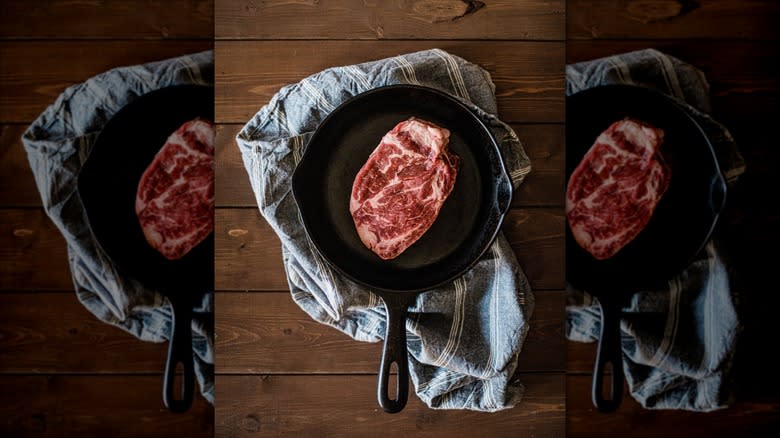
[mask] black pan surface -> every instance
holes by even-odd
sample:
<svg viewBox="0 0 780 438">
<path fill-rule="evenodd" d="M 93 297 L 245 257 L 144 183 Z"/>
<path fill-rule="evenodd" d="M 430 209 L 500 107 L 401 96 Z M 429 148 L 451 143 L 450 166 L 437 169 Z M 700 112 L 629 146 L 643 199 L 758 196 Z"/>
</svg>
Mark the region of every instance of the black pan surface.
<svg viewBox="0 0 780 438">
<path fill-rule="evenodd" d="M 318 251 L 328 263 L 347 277 L 368 287 L 382 297 L 388 312 L 388 325 L 379 378 L 378 397 L 380 405 L 388 412 L 398 412 L 405 406 L 408 388 L 408 372 L 405 323 L 407 309 L 418 293 L 435 288 L 463 274 L 484 254 L 496 236 L 512 198 L 512 186 L 495 139 L 481 120 L 459 101 L 436 89 L 407 85 L 396 85 L 375 89 L 355 97 L 341 105 L 322 122 L 312 137 L 293 175 L 292 188 L 307 233 Z M 358 237 L 349 209 L 351 190 L 356 175 L 383 136 L 397 124 L 413 116 L 431 121 L 451 131 L 449 148 L 461 157 L 462 163 L 452 192 L 444 204 L 437 219 L 424 236 L 394 260 L 384 261 L 365 247 Z M 392 362 L 398 365 L 397 398 L 389 399 L 387 387 Z"/>
<path fill-rule="evenodd" d="M 665 287 L 668 280 L 683 270 L 702 249 L 708 240 L 725 203 L 726 185 L 709 140 L 695 120 L 671 98 L 652 89 L 626 85 L 610 85 L 588 89 L 567 98 L 567 139 L 566 174 L 568 178 L 601 132 L 614 122 L 630 116 L 665 130 L 665 138 L 661 150 L 672 170 L 670 187 L 659 203 L 646 228 L 630 243 L 610 259 L 600 261 L 594 258 L 575 241 L 568 226 L 566 241 L 566 280 L 575 288 L 586 291 L 599 298 L 602 308 L 602 333 L 594 376 L 594 402 L 601 411 L 612 411 L 619 405 L 623 382 L 619 332 L 620 308 L 635 292 Z M 605 400 L 600 393 L 605 362 L 611 362 L 613 370 L 612 400 Z"/>
<path fill-rule="evenodd" d="M 476 262 L 493 240 L 511 200 L 512 187 L 497 146 L 490 132 L 470 110 L 455 99 L 437 90 L 418 86 L 399 85 L 378 88 L 353 98 L 332 112 L 318 127 L 293 175 L 293 192 L 309 236 L 321 254 L 346 276 L 371 288 L 393 291 L 420 291 L 430 289 L 454 279 Z M 349 209 L 350 195 L 355 176 L 385 134 L 397 124 L 412 116 L 429 120 L 451 131 L 449 147 L 462 158 L 462 162 L 453 191 L 444 204 L 436 221 L 420 240 L 395 259 L 387 261 L 381 259 L 363 245 L 358 236 Z"/>
<path fill-rule="evenodd" d="M 185 85 L 160 89 L 139 97 L 118 111 L 104 127 L 78 177 L 78 190 L 85 209 L 90 228 L 98 243 L 121 273 L 168 297 L 174 308 L 174 333 L 170 343 L 163 400 L 172 411 L 185 411 L 191 405 L 194 387 L 190 325 L 192 304 L 200 301 L 205 293 L 214 289 L 214 239 L 212 234 L 182 258 L 172 261 L 165 258 L 147 243 L 135 212 L 135 196 L 140 178 L 168 137 L 185 122 L 198 117 L 213 120 L 213 87 Z M 182 400 L 175 400 L 173 393 L 173 373 L 179 360 L 184 366 L 185 374 Z"/>
</svg>

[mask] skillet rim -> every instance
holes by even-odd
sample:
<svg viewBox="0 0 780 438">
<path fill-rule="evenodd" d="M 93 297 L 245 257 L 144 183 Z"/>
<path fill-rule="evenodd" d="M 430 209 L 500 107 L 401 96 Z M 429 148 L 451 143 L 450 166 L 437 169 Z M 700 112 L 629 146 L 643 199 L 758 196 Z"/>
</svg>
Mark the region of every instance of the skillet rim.
<svg viewBox="0 0 780 438">
<path fill-rule="evenodd" d="M 350 280 L 381 294 L 385 293 L 416 294 L 437 288 L 454 280 L 461 276 L 469 270 L 481 259 L 497 238 L 506 215 L 510 209 L 514 193 L 513 183 L 508 173 L 503 155 L 494 135 L 481 119 L 460 100 L 441 90 L 427 86 L 407 84 L 392 84 L 374 88 L 353 96 L 341 103 L 320 122 L 308 142 L 299 161 L 294 170 L 291 179 L 291 189 L 306 236 L 312 243 L 316 251 L 329 265 Z M 496 185 L 505 185 L 507 193 L 508 201 L 505 206 L 498 205 L 498 200 L 492 200 L 493 209 L 498 209 L 495 229 L 491 231 L 484 247 L 474 253 L 477 254 L 457 272 L 441 280 L 410 289 L 398 289 L 382 286 L 358 279 L 334 262 L 328 256 L 317 240 L 312 238 L 309 230 L 311 219 L 307 217 L 302 206 L 301 195 L 302 189 L 301 174 L 304 170 L 302 164 L 306 162 L 311 149 L 309 147 L 317 138 L 321 131 L 321 127 L 337 116 L 343 108 L 371 95 L 407 89 L 433 93 L 455 105 L 461 111 L 477 122 L 490 140 L 490 146 L 495 150 L 501 181 Z M 496 197 L 498 197 L 500 187 L 496 187 Z"/>
<path fill-rule="evenodd" d="M 143 274 L 139 277 L 136 273 L 147 270 L 135 268 L 117 261 L 113 254 L 106 250 L 103 239 L 95 232 L 93 225 L 94 212 L 90 215 L 90 202 L 84 202 L 84 192 L 90 193 L 95 190 L 88 188 L 84 189 L 85 182 L 82 175 L 85 169 L 88 178 L 97 171 L 89 169 L 101 165 L 93 153 L 101 144 L 106 142 L 107 135 L 117 135 L 112 132 L 116 130 L 115 126 L 120 118 L 127 117 L 127 113 L 148 102 L 170 93 L 206 93 L 211 91 L 211 105 L 212 117 L 208 119 L 211 124 L 216 127 L 213 115 L 213 96 L 214 86 L 207 84 L 174 84 L 140 94 L 117 110 L 105 123 L 98 134 L 87 157 L 82 164 L 76 177 L 76 191 L 81 201 L 87 228 L 96 246 L 113 265 L 121 275 L 136 281 L 147 288 L 152 289 L 171 300 L 190 300 L 194 302 L 213 289 L 215 280 L 214 269 L 215 229 L 190 251 L 198 251 L 198 255 L 207 250 L 204 245 L 209 246 L 212 257 L 208 270 L 211 274 L 206 274 L 203 282 L 196 282 L 188 280 L 182 281 L 182 286 L 172 286 L 172 280 L 158 279 L 149 275 Z M 181 263 L 182 258 L 175 260 L 167 260 L 163 263 Z M 177 270 L 184 270 L 180 265 Z M 191 266 L 190 269 L 199 269 Z M 87 199 L 92 197 L 88 194 Z"/>
<path fill-rule="evenodd" d="M 633 84 L 601 84 L 566 96 L 567 146 L 569 141 L 568 120 L 570 116 L 570 100 L 594 99 L 589 95 L 597 95 L 607 93 L 614 93 L 622 90 L 628 93 L 644 93 L 652 99 L 662 101 L 695 128 L 696 132 L 706 145 L 707 155 L 712 161 L 713 170 L 710 183 L 711 192 L 716 182 L 721 190 L 719 205 L 715 206 L 710 203 L 712 218 L 709 226 L 701 241 L 697 246 L 695 251 L 671 274 L 669 279 L 678 275 L 694 262 L 709 242 L 718 224 L 720 216 L 725 208 L 729 189 L 726 179 L 721 169 L 719 161 L 711 140 L 699 123 L 678 100 L 654 88 Z M 608 287 L 584 288 L 569 279 L 569 244 L 578 245 L 574 240 L 568 222 L 568 216 L 565 214 L 566 230 L 565 240 L 566 244 L 566 280 L 571 286 L 580 289 L 600 298 L 613 296 L 616 292 L 622 296 L 631 296 L 643 289 L 647 289 L 649 284 L 658 282 L 650 276 L 633 289 L 617 288 L 610 283 Z M 565 182 L 565 189 L 567 188 L 571 174 L 567 163 L 564 170 Z M 590 286 L 595 283 L 586 282 L 585 286 Z M 581 161 L 582 157 L 578 157 L 577 164 Z M 569 160 L 567 148 L 566 160 Z"/>
</svg>

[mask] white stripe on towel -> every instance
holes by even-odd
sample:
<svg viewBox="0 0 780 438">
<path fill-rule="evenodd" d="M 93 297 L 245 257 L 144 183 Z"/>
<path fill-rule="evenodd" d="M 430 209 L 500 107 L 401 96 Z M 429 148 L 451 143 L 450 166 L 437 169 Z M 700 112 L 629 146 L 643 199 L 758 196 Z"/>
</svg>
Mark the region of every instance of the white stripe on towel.
<svg viewBox="0 0 780 438">
<path fill-rule="evenodd" d="M 420 84 L 416 76 L 415 70 L 413 65 L 401 55 L 392 58 L 398 64 L 402 71 L 407 82 L 412 84 L 421 85 Z"/>
<path fill-rule="evenodd" d="M 453 89 L 458 96 L 465 100 L 470 101 L 470 99 L 459 67 L 457 63 L 450 54 L 439 49 L 435 49 L 432 51 L 443 60 L 447 69 L 448 74 L 453 85 Z"/>
<path fill-rule="evenodd" d="M 455 300 L 452 324 L 450 330 L 447 344 L 438 357 L 431 365 L 445 367 L 449 363 L 453 356 L 459 345 L 464 324 L 465 304 L 465 290 L 466 286 L 462 278 L 461 276 L 453 282 L 455 293 Z"/>
<path fill-rule="evenodd" d="M 308 78 L 304 78 L 300 83 L 304 92 L 314 101 L 317 106 L 320 106 L 328 113 L 332 112 L 335 108 L 326 98 L 322 92 L 311 84 Z"/>
<path fill-rule="evenodd" d="M 679 314 L 679 306 L 681 291 L 681 287 L 677 278 L 669 281 L 670 296 L 669 311 L 664 332 L 664 336 L 662 341 L 653 357 L 649 360 L 649 365 L 658 366 L 664 362 L 671 352 L 678 326 Z"/>
<path fill-rule="evenodd" d="M 371 89 L 372 87 L 366 77 L 365 73 L 364 73 L 354 66 L 346 66 L 342 67 L 342 71 L 348 76 L 352 78 L 354 82 L 359 83 L 363 91 Z"/>
<path fill-rule="evenodd" d="M 680 85 L 676 72 L 669 58 L 654 50 L 650 51 L 659 62 L 662 68 L 662 72 L 668 87 L 675 97 L 685 102 L 685 97 Z"/>
</svg>

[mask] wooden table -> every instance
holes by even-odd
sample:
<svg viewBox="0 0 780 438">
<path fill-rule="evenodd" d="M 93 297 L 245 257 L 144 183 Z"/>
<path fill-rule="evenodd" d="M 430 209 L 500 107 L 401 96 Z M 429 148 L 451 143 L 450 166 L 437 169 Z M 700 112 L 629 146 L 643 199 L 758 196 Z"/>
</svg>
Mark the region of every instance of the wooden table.
<svg viewBox="0 0 780 438">
<path fill-rule="evenodd" d="M 221 0 L 216 3 L 216 117 L 218 121 L 216 279 L 217 381 L 216 427 L 218 436 L 378 436 L 387 434 L 417 436 L 564 436 L 565 408 L 565 344 L 562 336 L 564 299 L 563 234 L 564 1 L 492 1 L 471 13 L 461 0 L 417 2 L 344 0 L 315 2 L 254 2 Z M 430 410 L 412 392 L 407 408 L 399 414 L 385 414 L 376 403 L 376 384 L 381 345 L 361 343 L 310 319 L 291 299 L 282 266 L 279 241 L 259 213 L 233 137 L 280 87 L 328 67 L 357 63 L 437 47 L 488 68 L 496 84 L 500 117 L 511 124 L 524 143 L 535 169 L 516 195 L 504 229 L 536 293 L 537 306 L 531 322 L 532 328 L 520 358 L 519 374 L 528 391 L 518 407 L 495 414 Z"/>
<path fill-rule="evenodd" d="M 142 342 L 121 330 L 100 322 L 76 300 L 68 266 L 65 242 L 43 210 L 20 138 L 26 128 L 66 87 L 110 68 L 163 59 L 213 47 L 213 2 L 176 0 L 165 2 L 137 1 L 79 2 L 59 0 L 33 1 L 3 1 L 0 7 L 0 437 L 96 436 L 132 437 L 145 436 L 183 436 L 202 437 L 213 436 L 213 408 L 199 395 L 187 415 L 170 414 L 161 401 L 162 374 L 168 345 Z"/>
<path fill-rule="evenodd" d="M 729 128 L 747 162 L 747 172 L 728 196 L 728 205 L 717 232 L 734 272 L 744 328 L 735 361 L 738 401 L 732 408 L 708 414 L 644 410 L 626 394 L 621 408 L 612 415 L 597 414 L 590 403 L 590 378 L 595 350 L 593 345 L 569 343 L 567 369 L 567 437 L 620 436 L 654 437 L 775 436 L 780 432 L 780 385 L 777 378 L 777 363 L 768 359 L 767 349 L 776 347 L 777 315 L 780 304 L 776 280 L 769 279 L 777 270 L 777 256 L 772 260 L 757 257 L 759 249 L 774 253 L 780 244 L 780 209 L 777 202 L 777 180 L 775 167 L 780 160 L 776 129 L 779 114 L 780 80 L 779 36 L 780 4 L 774 1 L 735 0 L 685 1 L 602 1 L 568 0 L 567 5 L 567 62 L 576 62 L 641 48 L 654 47 L 703 69 L 710 83 L 715 118 Z"/>
<path fill-rule="evenodd" d="M 317 1 L 125 1 L 89 2 L 4 0 L 0 14 L 0 436 L 210 436 L 215 432 L 213 409 L 199 397 L 187 415 L 171 415 L 163 409 L 159 396 L 166 345 L 144 343 L 97 320 L 76 301 L 68 268 L 65 243 L 44 212 L 19 138 L 28 124 L 69 85 L 116 66 L 156 60 L 209 48 L 216 31 L 218 146 L 217 189 L 217 390 L 216 429 L 218 436 L 328 435 L 378 435 L 391 432 L 425 436 L 564 436 L 577 436 L 763 436 L 777 430 L 780 418 L 776 364 L 767 360 L 767 346 L 774 346 L 780 295 L 768 276 L 777 269 L 776 260 L 757 258 L 757 249 L 778 248 L 780 218 L 773 167 L 780 159 L 773 129 L 777 122 L 780 85 L 777 54 L 780 7 L 774 0 L 636 1 L 532 0 L 485 1 L 486 6 L 469 12 L 456 1 L 349 0 Z M 310 319 L 291 301 L 283 274 L 278 241 L 257 211 L 233 138 L 242 125 L 281 87 L 324 68 L 438 46 L 488 68 L 497 84 L 500 116 L 517 130 L 535 167 L 516 197 L 504 229 L 536 292 L 537 306 L 519 370 L 528 390 L 521 406 L 495 415 L 428 410 L 413 394 L 406 410 L 393 416 L 379 411 L 373 394 L 381 345 L 359 343 Z M 739 284 L 745 327 L 737 358 L 738 403 L 731 409 L 710 414 L 646 411 L 628 398 L 615 415 L 595 414 L 588 398 L 593 347 L 563 341 L 563 64 L 644 47 L 656 47 L 702 68 L 711 82 L 716 118 L 730 127 L 747 160 L 748 172 L 729 197 L 729 206 L 718 233 L 726 241 Z"/>
</svg>

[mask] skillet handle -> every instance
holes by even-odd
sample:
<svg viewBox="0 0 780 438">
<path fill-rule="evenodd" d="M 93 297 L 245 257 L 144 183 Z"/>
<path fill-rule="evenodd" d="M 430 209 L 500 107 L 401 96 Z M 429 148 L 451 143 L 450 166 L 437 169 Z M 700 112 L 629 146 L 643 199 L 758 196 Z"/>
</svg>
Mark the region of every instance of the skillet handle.
<svg viewBox="0 0 780 438">
<path fill-rule="evenodd" d="M 413 296 L 409 297 L 408 294 L 394 294 L 390 293 L 382 297 L 387 313 L 387 326 L 379 374 L 378 391 L 378 402 L 386 413 L 397 413 L 405 407 L 408 399 L 409 376 L 408 367 L 408 358 L 406 336 L 406 320 L 408 307 L 411 303 Z M 388 389 L 392 363 L 396 363 L 397 370 L 396 399 L 390 399 Z"/>
<path fill-rule="evenodd" d="M 192 406 L 195 381 L 194 374 L 194 366 L 192 348 L 192 333 L 191 328 L 192 310 L 189 305 L 180 303 L 171 299 L 172 309 L 172 335 L 169 341 L 169 347 L 163 383 L 163 398 L 165 405 L 171 412 L 178 413 L 186 412 Z M 176 368 L 179 363 L 182 363 L 183 375 L 181 393 L 181 398 L 177 399 L 175 395 Z"/>
<path fill-rule="evenodd" d="M 620 330 L 621 309 L 620 305 L 609 300 L 599 301 L 602 318 L 601 331 L 595 363 L 592 385 L 592 401 L 594 405 L 600 412 L 605 413 L 613 412 L 620 406 L 622 399 L 624 382 L 622 350 Z M 605 399 L 603 393 L 603 383 L 606 364 L 611 364 L 610 391 L 610 397 Z"/>
</svg>

